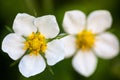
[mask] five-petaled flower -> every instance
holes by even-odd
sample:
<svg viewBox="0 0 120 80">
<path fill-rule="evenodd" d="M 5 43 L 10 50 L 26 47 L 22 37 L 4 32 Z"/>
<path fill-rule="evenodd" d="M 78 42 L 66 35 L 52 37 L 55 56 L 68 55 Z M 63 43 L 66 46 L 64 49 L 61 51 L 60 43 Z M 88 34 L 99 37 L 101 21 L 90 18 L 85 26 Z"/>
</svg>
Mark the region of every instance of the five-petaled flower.
<svg viewBox="0 0 120 80">
<path fill-rule="evenodd" d="M 59 32 L 59 28 L 55 17 L 52 15 L 48 15 L 41 17 L 36 18 L 25 13 L 18 13 L 16 17 L 13 24 L 13 29 L 15 33 L 11 33 L 7 35 L 4 39 L 2 43 L 2 50 L 8 54 L 13 60 L 16 60 L 22 57 L 22 58 L 19 64 L 19 69 L 23 76 L 28 77 L 35 75 L 44 71 L 45 67 L 46 67 L 46 63 L 47 62 L 48 65 L 53 65 L 60 61 L 64 58 L 64 50 L 62 45 L 60 42 L 60 40 L 56 39 L 49 42 L 48 43 L 48 39 L 49 39 L 53 38 L 57 36 Z M 44 55 L 44 56 L 46 59 L 46 62 L 42 56 Z M 27 53 L 29 54 L 24 54 Z M 43 55 L 41 55 L 42 53 Z"/>
<path fill-rule="evenodd" d="M 62 40 L 64 44 L 65 49 L 66 57 L 70 57 L 70 56 L 74 55 L 72 62 L 72 64 L 75 70 L 82 75 L 87 77 L 91 75 L 92 75 L 96 68 L 97 63 L 97 59 L 96 56 L 101 57 L 99 58 L 109 59 L 114 57 L 118 54 L 119 50 L 119 42 L 117 38 L 112 34 L 110 32 L 104 31 L 110 28 L 112 23 L 112 19 L 111 15 L 108 11 L 104 10 L 97 10 L 93 12 L 89 15 L 87 19 L 86 18 L 85 14 L 81 11 L 77 10 L 72 10 L 74 11 L 67 11 L 65 14 L 63 22 L 63 27 L 66 32 L 71 35 L 62 38 Z"/>
</svg>

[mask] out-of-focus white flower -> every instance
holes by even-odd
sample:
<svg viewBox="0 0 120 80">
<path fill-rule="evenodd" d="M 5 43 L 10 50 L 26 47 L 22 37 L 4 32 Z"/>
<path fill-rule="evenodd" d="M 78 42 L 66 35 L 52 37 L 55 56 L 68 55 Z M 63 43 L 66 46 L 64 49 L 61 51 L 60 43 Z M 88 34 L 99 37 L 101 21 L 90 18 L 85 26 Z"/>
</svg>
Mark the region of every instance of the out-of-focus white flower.
<svg viewBox="0 0 120 80">
<path fill-rule="evenodd" d="M 18 13 L 16 17 L 13 24 L 13 29 L 15 33 L 11 33 L 7 35 L 4 39 L 2 43 L 2 50 L 8 54 L 13 60 L 15 60 L 19 59 L 22 55 L 23 57 L 20 62 L 19 65 L 19 69 L 23 76 L 24 75 L 26 77 L 34 76 L 35 75 L 42 72 L 45 69 L 46 65 L 44 58 L 40 55 L 43 54 L 45 57 L 48 65 L 53 65 L 60 61 L 64 58 L 64 50 L 62 44 L 61 45 L 60 40 L 57 39 L 50 42 L 47 42 L 47 39 L 56 37 L 57 36 L 59 32 L 59 28 L 57 22 L 56 23 L 56 18 L 52 15 L 48 15 L 41 17 L 36 18 L 25 13 Z M 23 55 L 27 52 L 28 53 L 30 53 L 23 56 Z"/>
<path fill-rule="evenodd" d="M 86 18 L 85 14 L 81 11 L 77 10 L 72 10 L 74 11 L 67 11 L 65 14 L 63 22 L 63 27 L 65 31 L 70 35 L 63 38 L 62 39 L 62 40 L 64 44 L 65 49 L 66 57 L 70 57 L 70 56 L 74 55 L 72 62 L 72 64 L 75 70 L 82 75 L 88 77 L 95 71 L 97 63 L 97 59 L 96 55 L 97 56 L 101 58 L 108 59 L 115 57 L 118 54 L 119 50 L 119 42 L 117 38 L 112 34 L 108 32 L 106 32 L 104 31 L 110 28 L 112 23 L 112 19 L 111 15 L 108 11 L 104 10 L 97 10 L 93 12 L 89 15 L 87 19 Z"/>
</svg>

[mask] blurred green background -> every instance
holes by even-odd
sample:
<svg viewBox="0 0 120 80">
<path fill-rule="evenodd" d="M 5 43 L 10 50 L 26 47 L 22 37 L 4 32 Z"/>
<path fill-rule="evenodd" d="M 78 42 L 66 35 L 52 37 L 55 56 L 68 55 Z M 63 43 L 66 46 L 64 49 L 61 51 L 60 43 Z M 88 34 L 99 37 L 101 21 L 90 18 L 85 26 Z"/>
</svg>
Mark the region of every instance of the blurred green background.
<svg viewBox="0 0 120 80">
<path fill-rule="evenodd" d="M 76 9 L 81 10 L 86 13 L 86 15 L 95 10 L 104 9 L 109 10 L 111 13 L 113 18 L 113 22 L 112 27 L 110 30 L 110 32 L 114 33 L 118 38 L 120 42 L 120 0 L 0 0 L 0 46 L 4 37 L 9 33 L 10 33 L 6 28 L 5 26 L 9 26 L 11 29 L 15 17 L 17 13 L 27 13 L 36 17 L 45 15 L 50 14 L 52 14 L 56 16 L 57 20 L 61 30 L 61 32 L 64 32 L 62 28 L 62 22 L 64 15 L 65 11 Z M 77 73 L 72 67 L 71 62 L 72 58 L 66 59 L 62 61 L 51 67 L 53 70 L 55 74 L 53 76 L 47 68 L 46 69 L 45 71 L 35 76 L 28 78 L 23 77 L 19 72 L 18 67 L 18 65 L 12 66 L 14 67 L 10 67 L 10 64 L 14 62 L 13 60 L 9 58 L 9 56 L 0 49 L 0 80 L 120 80 L 120 54 L 116 57 L 114 59 L 108 60 L 104 60 L 99 58 L 97 68 L 94 74 L 88 78 L 82 76 Z"/>
</svg>

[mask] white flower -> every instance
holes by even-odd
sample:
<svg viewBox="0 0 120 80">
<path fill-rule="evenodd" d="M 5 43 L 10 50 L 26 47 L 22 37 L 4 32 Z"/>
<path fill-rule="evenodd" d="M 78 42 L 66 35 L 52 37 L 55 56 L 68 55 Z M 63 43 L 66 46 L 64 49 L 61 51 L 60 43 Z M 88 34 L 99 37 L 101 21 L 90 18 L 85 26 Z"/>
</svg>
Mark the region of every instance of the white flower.
<svg viewBox="0 0 120 80">
<path fill-rule="evenodd" d="M 42 53 L 45 57 L 48 65 L 53 65 L 60 61 L 64 58 L 64 50 L 62 44 L 60 44 L 60 40 L 57 40 L 57 39 L 50 42 L 47 42 L 47 39 L 56 37 L 57 36 L 59 32 L 59 28 L 57 22 L 56 23 L 56 18 L 52 15 L 48 15 L 41 17 L 36 18 L 27 14 L 23 13 L 21 14 L 19 13 L 16 17 L 13 24 L 13 29 L 15 33 L 11 33 L 7 35 L 4 39 L 2 43 L 2 50 L 8 54 L 13 60 L 16 60 L 23 56 L 23 57 L 20 62 L 19 65 L 19 69 L 23 76 L 28 77 L 33 76 L 39 73 L 43 72 L 46 66 L 46 64 L 44 59 L 41 55 Z M 23 55 L 27 52 L 28 53 L 29 51 L 29 54 L 26 54 L 24 57 Z"/>
<path fill-rule="evenodd" d="M 78 10 L 72 10 L 74 11 L 70 11 L 66 12 L 64 18 L 63 23 L 63 27 L 66 32 L 70 35 L 63 38 L 62 40 L 64 44 L 65 49 L 66 57 L 72 57 L 70 56 L 74 55 L 72 62 L 72 64 L 75 70 L 82 75 L 88 77 L 91 75 L 92 75 L 96 68 L 97 64 L 97 59 L 96 55 L 97 56 L 101 58 L 108 59 L 115 57 L 118 54 L 119 50 L 119 43 L 117 38 L 112 34 L 108 32 L 106 32 L 104 31 L 110 28 L 112 23 L 112 19 L 111 15 L 108 11 L 104 10 L 98 10 L 93 12 L 89 15 L 87 19 L 84 13 Z"/>
</svg>

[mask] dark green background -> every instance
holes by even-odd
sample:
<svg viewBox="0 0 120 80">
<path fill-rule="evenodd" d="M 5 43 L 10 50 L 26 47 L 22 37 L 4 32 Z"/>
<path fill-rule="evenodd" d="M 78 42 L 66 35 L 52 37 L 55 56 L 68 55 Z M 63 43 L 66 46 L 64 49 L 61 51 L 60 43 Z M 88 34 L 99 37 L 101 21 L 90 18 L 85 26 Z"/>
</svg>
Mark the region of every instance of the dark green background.
<svg viewBox="0 0 120 80">
<path fill-rule="evenodd" d="M 57 20 L 61 30 L 61 32 L 64 32 L 62 28 L 62 22 L 64 15 L 65 11 L 72 10 L 76 9 L 81 10 L 86 13 L 86 15 L 95 10 L 103 9 L 108 10 L 111 12 L 113 18 L 113 22 L 112 27 L 109 31 L 115 34 L 118 38 L 120 41 L 120 0 L 0 0 L 0 44 L 5 36 L 10 33 L 6 28 L 5 26 L 9 26 L 11 29 L 15 17 L 17 13 L 27 13 L 37 17 L 49 14 L 52 14 L 56 16 Z M 35 76 L 28 78 L 23 77 L 19 72 L 17 63 L 15 66 L 11 67 L 10 68 L 10 64 L 14 62 L 13 60 L 9 58 L 9 56 L 0 49 L 0 80 L 120 80 L 120 54 L 116 57 L 113 59 L 109 60 L 99 59 L 98 63 L 97 68 L 94 74 L 88 78 L 86 78 L 78 74 L 72 67 L 71 62 L 72 58 L 66 59 L 62 61 L 51 67 L 53 69 L 54 73 L 54 75 L 53 76 L 47 68 L 45 68 L 47 69 L 43 72 Z M 36 14 L 37 12 L 37 16 Z"/>
</svg>

